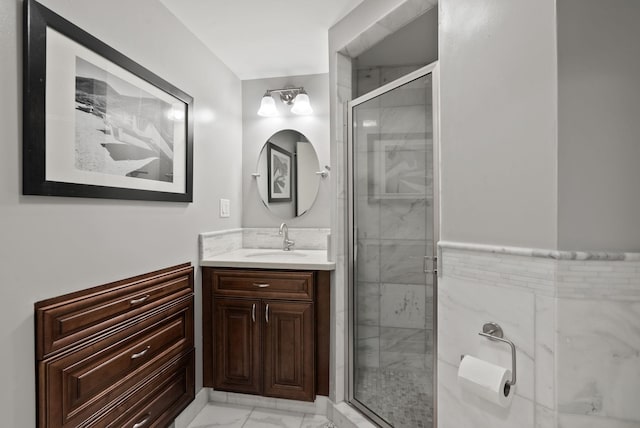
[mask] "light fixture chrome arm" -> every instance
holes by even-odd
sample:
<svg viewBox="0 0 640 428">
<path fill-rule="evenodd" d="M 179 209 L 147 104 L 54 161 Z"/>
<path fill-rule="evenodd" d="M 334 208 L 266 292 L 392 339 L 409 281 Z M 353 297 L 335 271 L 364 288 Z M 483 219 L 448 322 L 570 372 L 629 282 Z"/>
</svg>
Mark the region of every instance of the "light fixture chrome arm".
<svg viewBox="0 0 640 428">
<path fill-rule="evenodd" d="M 301 93 L 306 93 L 303 87 L 291 87 L 293 88 L 270 89 L 267 90 L 265 95 L 270 95 L 273 93 L 278 93 L 282 101 L 283 102 L 289 105 L 293 104 L 293 102 L 296 96 Z"/>
<path fill-rule="evenodd" d="M 303 115 L 311 114 L 313 112 L 308 95 L 303 87 L 289 87 L 291 88 L 267 89 L 262 98 L 260 108 L 258 111 L 258 115 L 268 117 L 278 116 L 278 112 L 273 95 L 275 93 L 279 94 L 282 102 L 288 105 L 292 106 L 291 110 L 294 114 Z"/>
</svg>

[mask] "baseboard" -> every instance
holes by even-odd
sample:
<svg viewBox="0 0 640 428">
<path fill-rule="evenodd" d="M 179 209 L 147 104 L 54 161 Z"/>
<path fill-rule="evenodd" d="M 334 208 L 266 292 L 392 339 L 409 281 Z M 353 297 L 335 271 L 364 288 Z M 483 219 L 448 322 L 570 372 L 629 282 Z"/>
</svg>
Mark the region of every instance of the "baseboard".
<svg viewBox="0 0 640 428">
<path fill-rule="evenodd" d="M 202 388 L 197 394 L 195 398 L 176 418 L 170 428 L 187 428 L 188 426 L 202 410 L 205 407 L 209 400 L 209 395 L 208 388 Z"/>
</svg>

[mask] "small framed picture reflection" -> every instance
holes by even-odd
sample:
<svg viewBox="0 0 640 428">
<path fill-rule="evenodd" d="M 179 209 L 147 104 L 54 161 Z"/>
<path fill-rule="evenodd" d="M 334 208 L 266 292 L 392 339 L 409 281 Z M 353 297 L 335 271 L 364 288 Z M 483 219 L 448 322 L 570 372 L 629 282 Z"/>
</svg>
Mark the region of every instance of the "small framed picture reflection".
<svg viewBox="0 0 640 428">
<path fill-rule="evenodd" d="M 268 175 L 268 202 L 288 202 L 292 201 L 292 154 L 286 150 L 270 142 L 267 143 Z"/>
</svg>

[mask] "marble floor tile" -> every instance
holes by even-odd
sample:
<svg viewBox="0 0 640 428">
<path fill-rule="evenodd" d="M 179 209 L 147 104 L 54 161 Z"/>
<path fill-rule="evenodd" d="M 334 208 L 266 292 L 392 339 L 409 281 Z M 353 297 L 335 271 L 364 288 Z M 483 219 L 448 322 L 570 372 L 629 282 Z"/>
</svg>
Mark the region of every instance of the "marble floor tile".
<svg viewBox="0 0 640 428">
<path fill-rule="evenodd" d="M 322 415 L 309 414 L 272 409 L 268 409 L 217 403 L 208 403 L 189 426 L 189 428 L 211 428 L 215 427 L 232 428 L 267 428 L 271 427 L 288 428 L 323 428 L 334 427 L 328 419 Z"/>
<path fill-rule="evenodd" d="M 397 428 L 432 428 L 433 404 L 433 377 L 431 373 L 415 371 L 384 369 L 365 369 L 358 370 L 358 375 L 354 385 L 356 399 L 389 421 Z"/>
<path fill-rule="evenodd" d="M 211 428 L 215 427 L 236 428 L 241 428 L 247 420 L 252 411 L 251 407 L 231 405 L 227 404 L 208 403 L 204 408 L 196 417 L 188 428 Z"/>
<path fill-rule="evenodd" d="M 251 413 L 243 428 L 267 428 L 271 427 L 286 428 L 299 428 L 303 422 L 304 415 L 290 412 L 268 409 L 260 409 L 256 408 Z"/>
<path fill-rule="evenodd" d="M 329 421 L 326 417 L 321 415 L 305 414 L 302 423 L 301 428 L 326 428 L 329 423 Z"/>
</svg>

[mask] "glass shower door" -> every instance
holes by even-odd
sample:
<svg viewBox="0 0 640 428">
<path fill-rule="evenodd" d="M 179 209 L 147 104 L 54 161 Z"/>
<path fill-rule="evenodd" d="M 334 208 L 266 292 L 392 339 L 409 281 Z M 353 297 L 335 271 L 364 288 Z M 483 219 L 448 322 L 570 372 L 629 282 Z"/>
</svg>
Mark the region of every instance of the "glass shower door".
<svg viewBox="0 0 640 428">
<path fill-rule="evenodd" d="M 386 426 L 413 428 L 434 426 L 435 313 L 434 306 L 437 204 L 434 168 L 434 91 L 433 79 L 435 68 L 432 64 L 353 101 L 349 104 L 350 226 L 350 305 L 352 316 L 350 322 L 350 402 L 381 425 Z"/>
</svg>

